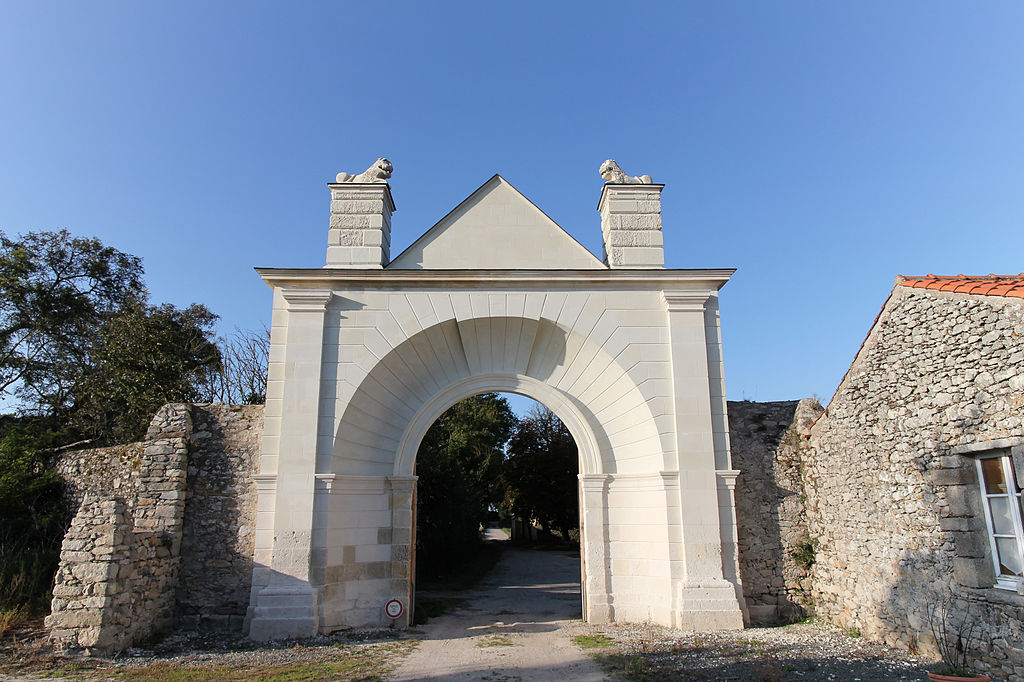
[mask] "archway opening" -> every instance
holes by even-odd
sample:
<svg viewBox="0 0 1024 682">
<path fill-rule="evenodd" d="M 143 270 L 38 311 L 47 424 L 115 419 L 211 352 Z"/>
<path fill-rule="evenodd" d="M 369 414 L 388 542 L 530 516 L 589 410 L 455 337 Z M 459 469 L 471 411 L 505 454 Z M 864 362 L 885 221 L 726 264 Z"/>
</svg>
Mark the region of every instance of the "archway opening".
<svg viewBox="0 0 1024 682">
<path fill-rule="evenodd" d="M 471 595 L 475 608 L 491 611 L 497 619 L 514 614 L 525 617 L 543 600 L 545 614 L 555 619 L 582 617 L 579 491 L 580 455 L 575 440 L 559 417 L 544 404 L 519 394 L 491 392 L 474 395 L 449 406 L 425 432 L 416 454 L 415 536 L 413 544 L 414 622 L 421 623 L 455 608 Z"/>
</svg>

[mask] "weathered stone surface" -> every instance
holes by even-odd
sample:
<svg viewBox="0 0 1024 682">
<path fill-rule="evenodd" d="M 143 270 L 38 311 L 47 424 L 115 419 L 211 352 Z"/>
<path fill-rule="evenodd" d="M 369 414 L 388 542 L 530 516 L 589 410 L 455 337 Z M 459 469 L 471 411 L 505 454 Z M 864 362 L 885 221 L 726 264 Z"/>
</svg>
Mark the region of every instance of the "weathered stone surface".
<svg viewBox="0 0 1024 682">
<path fill-rule="evenodd" d="M 803 617 L 810 602 L 809 570 L 795 556 L 801 544 L 808 542 L 801 479 L 801 458 L 807 447 L 804 437 L 822 409 L 816 400 L 758 403 L 746 401 L 728 403 L 732 465 L 741 472 L 735 487 L 740 571 L 749 620 L 753 624 L 789 622 Z"/>
<path fill-rule="evenodd" d="M 652 184 L 652 179 L 650 175 L 634 176 L 630 176 L 623 171 L 614 159 L 608 159 L 602 163 L 599 169 L 599 173 L 606 183 L 633 184 Z"/>
<path fill-rule="evenodd" d="M 823 417 L 814 427 L 802 473 L 808 531 L 818 545 L 811 580 L 816 613 L 841 626 L 857 628 L 866 636 L 935 654 L 928 623 L 928 610 L 947 588 L 955 595 L 953 607 L 958 613 L 968 610 L 992 643 L 975 643 L 974 653 L 981 669 L 998 679 L 1020 679 L 1020 644 L 1024 639 L 1024 597 L 993 587 L 994 575 L 972 456 L 959 456 L 952 451 L 984 452 L 989 442 L 1000 444 L 1023 435 L 1024 393 L 1018 378 L 1024 371 L 1024 307 L 1020 299 L 941 292 L 897 286 Z"/>
<path fill-rule="evenodd" d="M 180 627 L 191 623 L 198 630 L 221 630 L 230 626 L 233 615 L 239 622 L 248 608 L 252 575 L 257 494 L 253 476 L 258 471 L 260 434 L 263 428 L 263 406 L 195 405 L 192 409 L 194 429 L 191 439 L 182 537 L 180 579 L 177 586 L 175 616 Z"/>
<path fill-rule="evenodd" d="M 662 268 L 664 264 L 660 193 L 663 186 L 649 184 L 649 178 L 647 184 L 612 184 L 616 182 L 605 184 L 598 207 L 601 217 L 604 257 L 605 264 L 613 268 Z"/>
<path fill-rule="evenodd" d="M 233 623 L 240 628 L 247 604 L 252 565 L 256 499 L 252 481 L 262 424 L 263 406 L 167 405 L 154 417 L 144 443 L 67 453 L 57 467 L 68 478 L 71 501 L 79 501 L 78 511 L 65 538 L 47 626 L 54 641 L 63 646 L 80 646 L 115 652 L 158 633 L 187 617 L 197 628 L 220 628 Z"/>
</svg>

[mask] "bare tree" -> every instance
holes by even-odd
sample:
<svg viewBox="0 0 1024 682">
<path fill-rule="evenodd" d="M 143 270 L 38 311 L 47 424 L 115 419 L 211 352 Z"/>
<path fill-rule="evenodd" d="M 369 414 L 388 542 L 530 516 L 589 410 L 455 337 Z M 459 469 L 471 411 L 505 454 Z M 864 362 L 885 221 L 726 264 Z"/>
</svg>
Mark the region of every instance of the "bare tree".
<svg viewBox="0 0 1024 682">
<path fill-rule="evenodd" d="M 267 381 L 270 338 L 269 330 L 265 327 L 258 331 L 236 329 L 230 336 L 218 339 L 223 368 L 221 372 L 211 379 L 211 383 L 207 390 L 210 401 L 231 404 L 262 404 L 265 400 Z"/>
</svg>

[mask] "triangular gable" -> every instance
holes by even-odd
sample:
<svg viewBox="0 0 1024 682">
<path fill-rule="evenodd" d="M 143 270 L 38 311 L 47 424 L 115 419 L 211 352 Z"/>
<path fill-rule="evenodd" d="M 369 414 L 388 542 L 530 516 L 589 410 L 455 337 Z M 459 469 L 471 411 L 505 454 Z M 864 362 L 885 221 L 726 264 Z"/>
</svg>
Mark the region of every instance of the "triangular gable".
<svg viewBox="0 0 1024 682">
<path fill-rule="evenodd" d="M 496 174 L 387 265 L 387 269 L 606 269 L 606 266 L 503 178 Z"/>
</svg>

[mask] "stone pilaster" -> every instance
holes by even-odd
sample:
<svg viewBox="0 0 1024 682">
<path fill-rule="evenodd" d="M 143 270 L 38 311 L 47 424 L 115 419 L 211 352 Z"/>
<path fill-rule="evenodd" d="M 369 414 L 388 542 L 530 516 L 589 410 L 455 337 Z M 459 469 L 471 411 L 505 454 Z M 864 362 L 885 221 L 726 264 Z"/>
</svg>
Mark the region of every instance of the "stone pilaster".
<svg viewBox="0 0 1024 682">
<path fill-rule="evenodd" d="M 589 624 L 612 622 L 612 608 L 609 602 L 610 588 L 609 574 L 610 566 L 608 551 L 608 521 L 607 517 L 609 476 L 604 474 L 580 474 L 581 526 L 581 551 L 583 555 L 585 577 L 583 585 L 584 618 Z"/>
<path fill-rule="evenodd" d="M 319 430 L 318 412 L 320 403 L 322 348 L 326 310 L 333 293 L 329 289 L 282 289 L 282 295 L 287 305 L 286 343 L 288 348 L 287 372 L 284 379 L 282 411 L 280 421 L 281 442 L 288 443 L 288 450 L 282 451 L 274 486 L 273 547 L 269 571 L 265 577 L 268 582 L 258 593 L 254 591 L 248 616 L 250 637 L 257 640 L 312 636 L 317 633 L 320 590 L 311 573 L 314 521 L 317 443 Z M 254 569 L 254 584 L 258 572 Z"/>
<path fill-rule="evenodd" d="M 379 269 L 388 264 L 390 256 L 391 216 L 395 209 L 389 185 L 385 183 L 348 183 L 328 183 L 331 194 L 331 212 L 326 263 L 327 268 Z"/>
<path fill-rule="evenodd" d="M 410 626 L 413 615 L 415 567 L 413 563 L 415 535 L 413 511 L 415 507 L 415 488 L 417 476 L 394 476 L 388 478 L 391 490 L 391 498 L 390 503 L 392 515 L 391 538 L 391 589 L 389 596 L 403 600 L 405 608 L 400 620 L 389 622 L 385 619 L 385 624 L 404 628 Z"/>
<path fill-rule="evenodd" d="M 681 525 L 683 548 L 683 573 L 676 603 L 678 611 L 677 627 L 684 629 L 738 629 L 744 626 L 739 586 L 727 580 L 723 564 L 723 529 L 728 540 L 735 542 L 733 523 L 735 518 L 734 501 L 730 490 L 734 472 L 717 470 L 710 389 L 708 335 L 705 320 L 708 293 L 679 291 L 664 294 L 668 314 L 675 410 L 676 443 L 680 480 Z M 720 495 L 719 486 L 727 489 Z"/>
<path fill-rule="evenodd" d="M 664 184 L 627 184 L 605 183 L 598 206 L 601 218 L 604 253 L 604 262 L 613 268 L 664 268 L 664 256 L 660 197 Z"/>
</svg>

